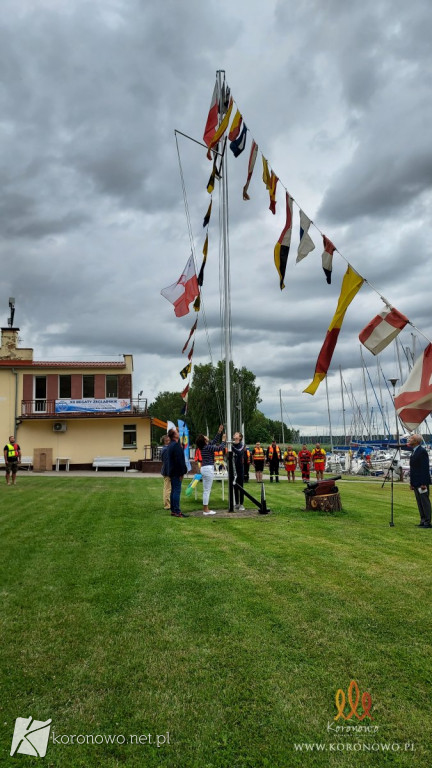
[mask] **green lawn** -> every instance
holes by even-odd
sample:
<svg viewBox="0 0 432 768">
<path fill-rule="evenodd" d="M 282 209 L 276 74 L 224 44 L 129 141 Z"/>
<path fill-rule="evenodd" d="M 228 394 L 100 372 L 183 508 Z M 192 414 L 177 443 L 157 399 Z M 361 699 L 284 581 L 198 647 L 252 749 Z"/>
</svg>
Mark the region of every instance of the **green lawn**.
<svg viewBox="0 0 432 768">
<path fill-rule="evenodd" d="M 265 484 L 271 515 L 245 519 L 202 518 L 173 519 L 161 507 L 161 479 L 107 478 L 101 472 L 96 478 L 19 476 L 17 488 L 1 487 L 1 728 L 0 765 L 46 766 L 71 768 L 164 766 L 178 768 L 289 768 L 299 766 L 407 766 L 428 768 L 432 764 L 430 708 L 432 675 L 431 568 L 432 531 L 418 529 L 416 503 L 407 485 L 395 484 L 395 528 L 390 528 L 390 487 L 376 482 L 339 482 L 344 510 L 334 515 L 304 511 L 303 484 Z M 53 720 L 45 759 L 10 753 L 15 718 L 31 716 L 39 721 Z M 372 696 L 371 718 L 336 720 L 335 696 L 338 688 L 347 693 L 351 679 Z M 376 733 L 329 732 L 329 727 L 375 727 Z M 212 507 L 222 508 L 220 483 L 212 491 Z M 199 509 L 199 502 L 183 496 L 183 511 Z M 259 488 L 253 480 L 247 488 L 254 494 Z"/>
</svg>

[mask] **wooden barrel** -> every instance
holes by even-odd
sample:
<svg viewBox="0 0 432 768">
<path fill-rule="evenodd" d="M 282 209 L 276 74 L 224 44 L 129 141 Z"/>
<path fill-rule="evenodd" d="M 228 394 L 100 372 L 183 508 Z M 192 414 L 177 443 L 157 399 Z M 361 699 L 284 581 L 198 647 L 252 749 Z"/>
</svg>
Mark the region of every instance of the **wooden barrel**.
<svg viewBox="0 0 432 768">
<path fill-rule="evenodd" d="M 342 510 L 341 500 L 339 491 L 336 493 L 317 496 L 306 496 L 306 510 L 330 512 L 338 511 Z"/>
</svg>

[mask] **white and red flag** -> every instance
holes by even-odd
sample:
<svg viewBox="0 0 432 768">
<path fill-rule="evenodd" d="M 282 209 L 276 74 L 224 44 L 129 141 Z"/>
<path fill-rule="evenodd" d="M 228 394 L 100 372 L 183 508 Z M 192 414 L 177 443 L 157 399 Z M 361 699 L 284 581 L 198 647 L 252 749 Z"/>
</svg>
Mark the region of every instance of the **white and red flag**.
<svg viewBox="0 0 432 768">
<path fill-rule="evenodd" d="M 327 283 L 331 285 L 331 280 L 333 257 L 334 251 L 336 250 L 336 246 L 323 234 L 323 240 L 324 250 L 322 254 L 322 265 L 326 278 Z"/>
<path fill-rule="evenodd" d="M 208 116 L 203 136 L 204 142 L 209 146 L 218 126 L 219 112 L 219 89 L 218 84 L 216 81 L 212 97 Z"/>
<path fill-rule="evenodd" d="M 417 360 L 406 382 L 400 389 L 398 394 L 395 398 L 395 408 L 401 421 L 403 422 L 407 429 L 411 431 L 416 429 L 432 411 L 432 344 L 429 344 L 423 353 Z"/>
<path fill-rule="evenodd" d="M 409 319 L 395 308 L 391 308 L 384 311 L 373 318 L 367 326 L 363 329 L 359 335 L 359 340 L 372 354 L 377 355 L 391 343 L 391 342 L 409 322 Z"/>
<path fill-rule="evenodd" d="M 163 296 L 174 305 L 174 310 L 177 317 L 183 316 L 189 313 L 189 304 L 199 295 L 199 288 L 193 258 L 191 254 L 185 267 L 183 272 L 177 282 L 160 291 Z"/>
</svg>

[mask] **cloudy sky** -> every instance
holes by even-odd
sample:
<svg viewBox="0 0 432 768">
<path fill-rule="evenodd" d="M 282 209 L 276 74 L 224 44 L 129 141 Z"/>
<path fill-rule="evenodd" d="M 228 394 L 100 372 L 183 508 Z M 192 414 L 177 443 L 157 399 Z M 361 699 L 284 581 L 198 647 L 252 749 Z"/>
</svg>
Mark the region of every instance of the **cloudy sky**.
<svg viewBox="0 0 432 768">
<path fill-rule="evenodd" d="M 134 395 L 141 389 L 150 402 L 160 390 L 181 390 L 182 348 L 196 313 L 178 320 L 159 290 L 178 279 L 191 251 L 180 176 L 179 156 L 185 184 L 198 267 L 203 243 L 202 220 L 210 199 L 205 188 L 211 167 L 201 147 L 180 136 L 176 145 L 175 128 L 201 141 L 217 70 L 222 68 L 249 130 L 247 150 L 237 159 L 229 158 L 231 290 L 234 363 L 254 370 L 261 389 L 261 409 L 271 418 L 279 418 L 281 389 L 285 422 L 314 433 L 328 423 L 324 383 L 314 397 L 301 392 L 313 378 L 316 359 L 337 303 L 346 261 L 335 253 L 332 286 L 327 286 L 321 267 L 322 240 L 317 228 L 309 230 L 317 248 L 297 266 L 298 208 L 294 206 L 294 229 L 284 292 L 280 291 L 272 253 L 285 221 L 284 190 L 279 186 L 276 216 L 270 214 L 259 156 L 247 203 L 242 200 L 251 135 L 295 200 L 344 255 L 345 259 L 431 339 L 432 160 L 430 132 L 432 121 L 432 7 L 429 0 L 370 0 L 352 4 L 341 0 L 239 0 L 236 4 L 225 0 L 3 0 L 0 24 L 0 135 L 1 139 L 0 248 L 2 263 L 0 314 L 7 325 L 9 295 L 16 298 L 15 325 L 20 327 L 23 346 L 33 346 L 36 359 L 92 359 L 132 352 L 135 366 Z M 343 431 L 339 366 L 348 392 L 351 386 L 360 405 L 365 400 L 358 333 L 384 307 L 377 293 L 365 284 L 348 311 L 328 378 L 334 432 Z M 220 358 L 219 245 L 216 191 L 203 298 L 213 360 Z M 400 375 L 394 343 L 380 358 L 384 379 Z M 197 364 L 211 359 L 202 317 L 193 355 Z M 409 327 L 400 337 L 403 348 L 415 344 L 418 355 L 428 341 Z M 365 349 L 364 358 L 378 395 L 376 359 Z M 404 350 L 400 350 L 403 377 L 409 371 Z M 349 403 L 345 402 L 347 426 L 352 418 Z M 368 404 L 378 409 L 371 389 Z"/>
</svg>

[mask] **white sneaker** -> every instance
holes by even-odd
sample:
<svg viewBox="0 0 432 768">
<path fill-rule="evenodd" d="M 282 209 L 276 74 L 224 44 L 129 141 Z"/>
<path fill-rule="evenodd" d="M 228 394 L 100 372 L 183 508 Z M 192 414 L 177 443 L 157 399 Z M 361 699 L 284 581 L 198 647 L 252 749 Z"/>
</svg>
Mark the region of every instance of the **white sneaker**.
<svg viewBox="0 0 432 768">
<path fill-rule="evenodd" d="M 242 505 L 239 506 L 239 511 L 245 511 L 245 507 Z"/>
<path fill-rule="evenodd" d="M 205 516 L 211 515 L 215 515 L 217 513 L 214 511 L 210 510 L 208 511 L 204 511 L 203 514 Z"/>
<path fill-rule="evenodd" d="M 239 510 L 240 509 L 240 505 L 239 504 L 235 504 L 234 507 L 235 510 Z"/>
</svg>

